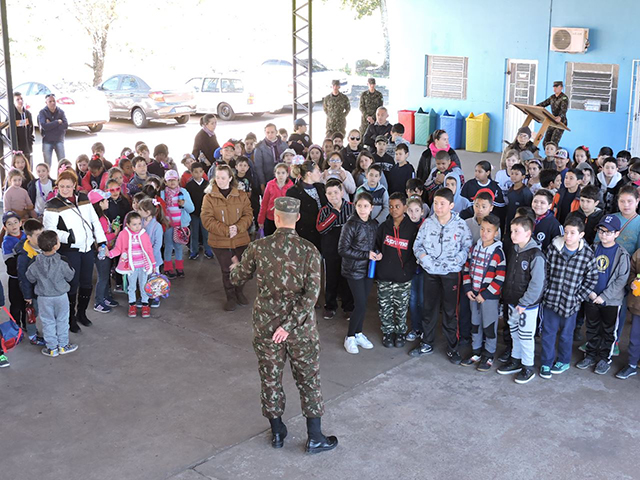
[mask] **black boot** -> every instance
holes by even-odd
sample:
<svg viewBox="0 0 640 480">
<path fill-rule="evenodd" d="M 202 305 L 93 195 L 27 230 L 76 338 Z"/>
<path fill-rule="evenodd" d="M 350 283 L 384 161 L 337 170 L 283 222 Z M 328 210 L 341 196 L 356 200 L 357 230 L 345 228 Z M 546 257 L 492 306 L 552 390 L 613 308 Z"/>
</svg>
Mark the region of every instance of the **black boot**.
<svg viewBox="0 0 640 480">
<path fill-rule="evenodd" d="M 246 297 L 243 292 L 243 287 L 235 287 L 235 289 L 236 297 L 238 305 L 243 306 L 249 305 L 249 301 Z"/>
<path fill-rule="evenodd" d="M 236 308 L 237 304 L 237 300 L 235 288 L 231 287 L 233 288 L 226 289 L 226 294 L 227 300 L 224 306 L 224 310 L 227 311 L 234 311 Z"/>
<path fill-rule="evenodd" d="M 76 313 L 76 294 L 68 294 L 69 302 L 69 328 L 72 333 L 79 333 L 81 330 L 80 326 L 77 324 Z"/>
<path fill-rule="evenodd" d="M 307 422 L 308 438 L 305 449 L 307 453 L 313 454 L 331 450 L 335 448 L 338 444 L 338 439 L 334 436 L 325 436 L 321 430 L 321 418 L 319 417 L 305 419 Z"/>
<path fill-rule="evenodd" d="M 273 419 L 269 419 L 271 427 L 272 433 L 272 438 L 271 442 L 273 448 L 282 448 L 284 444 L 284 440 L 288 434 L 286 426 L 282 421 L 281 416 Z"/>
<path fill-rule="evenodd" d="M 78 322 L 85 326 L 91 326 L 92 322 L 88 318 L 86 315 L 86 310 L 89 304 L 92 290 L 91 288 L 87 289 L 82 289 L 82 287 L 79 291 L 78 300 L 78 305 L 76 317 Z"/>
</svg>

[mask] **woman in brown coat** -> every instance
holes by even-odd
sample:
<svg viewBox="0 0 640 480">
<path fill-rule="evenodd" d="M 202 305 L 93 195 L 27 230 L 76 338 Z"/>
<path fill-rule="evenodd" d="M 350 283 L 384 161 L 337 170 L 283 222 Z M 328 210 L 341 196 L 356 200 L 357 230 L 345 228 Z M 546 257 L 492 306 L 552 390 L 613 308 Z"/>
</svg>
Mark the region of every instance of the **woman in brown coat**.
<svg viewBox="0 0 640 480">
<path fill-rule="evenodd" d="M 249 303 L 242 291 L 242 287 L 234 287 L 231 283 L 229 277 L 231 264 L 239 261 L 250 240 L 248 232 L 253 220 L 253 213 L 249 198 L 246 193 L 238 190 L 236 180 L 230 167 L 226 165 L 216 167 L 215 177 L 205 191 L 207 193 L 202 201 L 201 220 L 203 225 L 209 233 L 208 243 L 213 249 L 221 268 L 223 283 L 227 299 L 224 309 L 231 312 L 236 309 L 236 304 L 245 305 Z"/>
</svg>

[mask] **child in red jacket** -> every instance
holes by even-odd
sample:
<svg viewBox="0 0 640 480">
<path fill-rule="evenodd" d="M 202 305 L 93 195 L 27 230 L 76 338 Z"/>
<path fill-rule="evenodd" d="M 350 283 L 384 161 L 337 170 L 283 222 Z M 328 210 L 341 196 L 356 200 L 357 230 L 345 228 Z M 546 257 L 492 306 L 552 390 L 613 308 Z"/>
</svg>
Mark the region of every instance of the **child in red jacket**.
<svg viewBox="0 0 640 480">
<path fill-rule="evenodd" d="M 263 230 L 265 236 L 271 235 L 276 229 L 274 221 L 274 215 L 273 210 L 275 199 L 281 197 L 285 196 L 288 189 L 294 186 L 292 181 L 289 178 L 289 170 L 286 164 L 282 163 L 278 163 L 274 168 L 275 178 L 269 181 L 266 186 L 263 196 L 261 207 L 258 216 L 258 224 L 260 229 Z"/>
</svg>

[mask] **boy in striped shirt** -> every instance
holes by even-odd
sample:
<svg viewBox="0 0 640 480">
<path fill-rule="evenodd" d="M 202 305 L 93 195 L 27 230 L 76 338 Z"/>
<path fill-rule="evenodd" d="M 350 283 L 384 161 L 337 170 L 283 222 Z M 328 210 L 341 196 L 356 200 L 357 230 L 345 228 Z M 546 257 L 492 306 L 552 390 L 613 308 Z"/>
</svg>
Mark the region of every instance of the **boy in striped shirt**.
<svg viewBox="0 0 640 480">
<path fill-rule="evenodd" d="M 468 258 L 463 270 L 463 291 L 470 301 L 472 330 L 472 354 L 460 363 L 464 366 L 471 366 L 477 363 L 477 370 L 484 372 L 490 370 L 493 363 L 497 342 L 497 330 L 499 299 L 506 272 L 506 263 L 502 243 L 495 239 L 500 227 L 500 219 L 492 213 L 482 219 L 480 229 L 480 239 L 472 247 Z"/>
</svg>

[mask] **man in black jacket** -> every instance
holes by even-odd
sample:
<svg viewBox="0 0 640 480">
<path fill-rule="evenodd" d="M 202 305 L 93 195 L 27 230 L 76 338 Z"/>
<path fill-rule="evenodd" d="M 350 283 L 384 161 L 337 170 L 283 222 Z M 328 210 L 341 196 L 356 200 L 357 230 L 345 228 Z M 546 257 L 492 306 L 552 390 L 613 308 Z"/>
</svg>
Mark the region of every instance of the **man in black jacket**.
<svg viewBox="0 0 640 480">
<path fill-rule="evenodd" d="M 24 106 L 24 101 L 21 92 L 14 92 L 14 106 L 16 113 L 17 141 L 17 149 L 23 152 L 27 159 L 31 159 L 31 155 L 33 150 L 33 144 L 35 140 L 33 129 L 33 121 L 31 113 Z"/>
<path fill-rule="evenodd" d="M 52 93 L 45 96 L 47 106 L 40 111 L 38 117 L 38 121 L 42 138 L 42 144 L 44 160 L 50 167 L 51 165 L 53 151 L 55 150 L 58 162 L 65 158 L 64 139 L 68 124 L 64 111 L 57 107 L 56 102 L 56 98 Z"/>
</svg>

